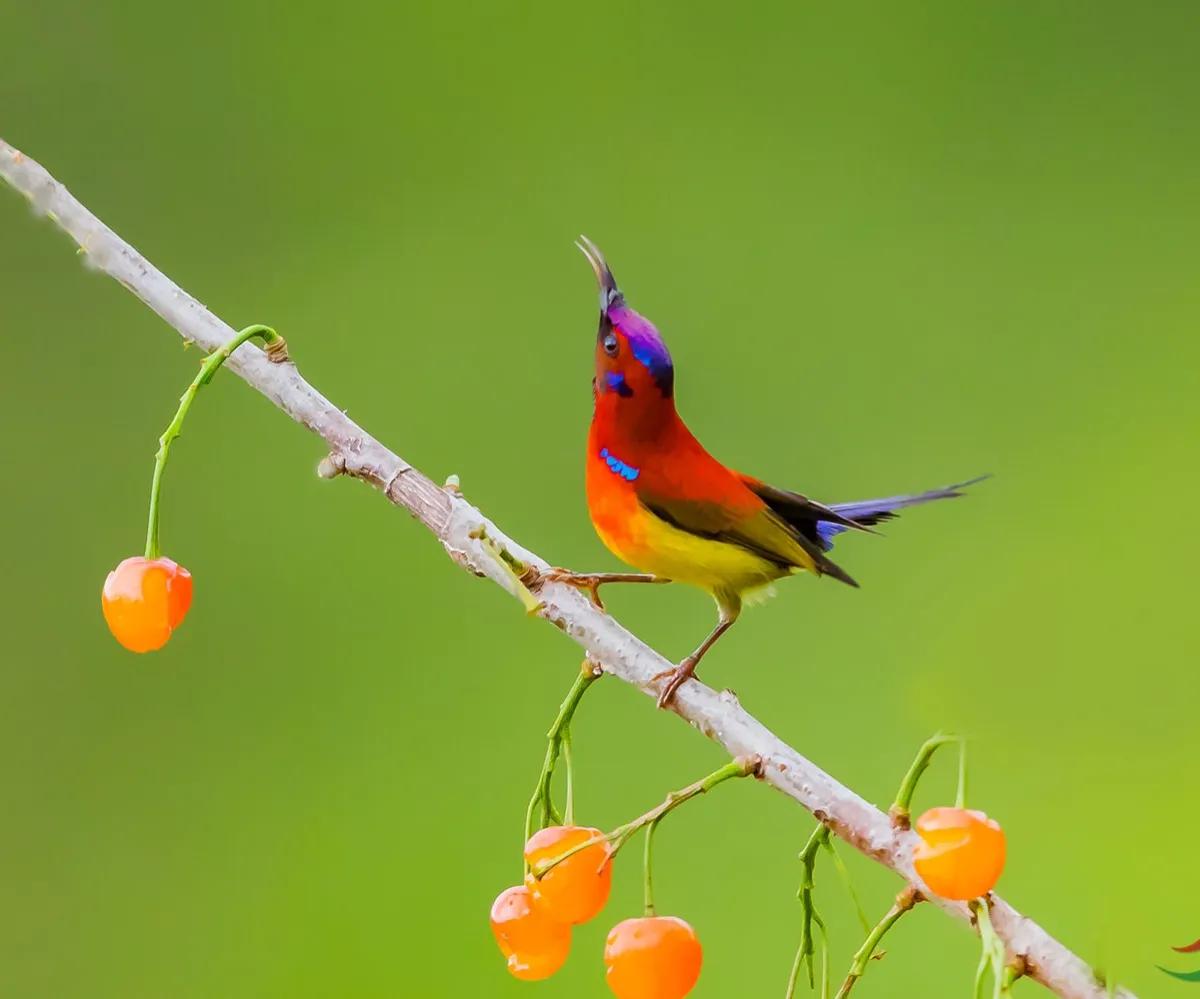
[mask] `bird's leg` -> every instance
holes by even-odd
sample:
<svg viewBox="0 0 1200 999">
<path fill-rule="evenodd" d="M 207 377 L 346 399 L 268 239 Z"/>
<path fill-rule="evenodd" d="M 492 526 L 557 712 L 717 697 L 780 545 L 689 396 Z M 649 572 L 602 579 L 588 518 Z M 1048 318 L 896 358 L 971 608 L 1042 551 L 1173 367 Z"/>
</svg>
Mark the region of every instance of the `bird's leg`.
<svg viewBox="0 0 1200 999">
<path fill-rule="evenodd" d="M 542 573 L 536 585 L 546 582 L 559 582 L 586 591 L 597 608 L 604 611 L 604 605 L 599 595 L 599 586 L 609 583 L 644 583 L 665 584 L 672 580 L 652 574 L 640 573 L 598 573 L 582 574 L 559 568 L 552 568 Z"/>
<path fill-rule="evenodd" d="M 654 681 L 666 678 L 666 682 L 659 695 L 657 702 L 659 709 L 667 707 L 682 684 L 694 676 L 698 664 L 702 658 L 715 643 L 732 625 L 737 618 L 740 607 L 732 608 L 721 606 L 718 624 L 699 646 L 673 669 L 662 672 L 653 677 Z"/>
</svg>

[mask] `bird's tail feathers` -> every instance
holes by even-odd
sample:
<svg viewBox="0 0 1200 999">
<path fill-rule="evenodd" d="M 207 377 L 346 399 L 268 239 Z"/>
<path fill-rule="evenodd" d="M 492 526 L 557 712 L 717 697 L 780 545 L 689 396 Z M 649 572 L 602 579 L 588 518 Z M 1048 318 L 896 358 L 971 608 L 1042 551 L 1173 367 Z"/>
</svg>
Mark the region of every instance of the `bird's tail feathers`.
<svg viewBox="0 0 1200 999">
<path fill-rule="evenodd" d="M 874 525 L 894 518 L 899 510 L 937 500 L 961 497 L 965 489 L 990 477 L 989 473 L 960 483 L 930 490 L 921 493 L 895 496 L 880 499 L 833 504 L 829 507 L 842 518 L 851 520 L 855 525 Z M 840 521 L 822 520 L 816 528 L 824 549 L 828 551 L 832 546 L 833 539 L 848 528 Z"/>
</svg>

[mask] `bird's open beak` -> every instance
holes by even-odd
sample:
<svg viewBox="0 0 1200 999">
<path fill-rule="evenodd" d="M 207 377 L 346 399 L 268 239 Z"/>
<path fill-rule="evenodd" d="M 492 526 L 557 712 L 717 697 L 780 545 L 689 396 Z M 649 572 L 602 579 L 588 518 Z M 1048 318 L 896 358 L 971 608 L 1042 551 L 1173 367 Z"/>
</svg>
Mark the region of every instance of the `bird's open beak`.
<svg viewBox="0 0 1200 999">
<path fill-rule="evenodd" d="M 595 274 L 599 289 L 601 310 L 605 311 L 609 306 L 622 297 L 621 293 L 616 284 L 615 279 L 601 251 L 585 235 L 580 235 L 575 244 L 588 260 Z"/>
</svg>

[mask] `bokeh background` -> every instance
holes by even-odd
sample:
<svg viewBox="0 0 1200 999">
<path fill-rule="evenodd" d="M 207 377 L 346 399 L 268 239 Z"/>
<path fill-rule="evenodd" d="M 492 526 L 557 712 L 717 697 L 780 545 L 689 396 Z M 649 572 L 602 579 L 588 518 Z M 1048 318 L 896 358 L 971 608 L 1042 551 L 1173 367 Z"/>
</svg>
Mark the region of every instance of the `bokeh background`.
<svg viewBox="0 0 1200 999">
<path fill-rule="evenodd" d="M 712 450 L 737 466 L 828 500 L 863 498 L 994 472 L 968 499 L 911 513 L 878 538 L 844 538 L 839 560 L 865 584 L 860 592 L 802 577 L 733 629 L 704 670 L 815 761 L 883 805 L 922 739 L 941 727 L 972 737 L 972 802 L 1003 820 L 1011 841 L 1002 892 L 1087 958 L 1147 995 L 1192 995 L 1153 966 L 1189 967 L 1168 948 L 1200 936 L 1196 709 L 1200 352 L 1196 238 L 1200 191 L 1195 4 L 1103 4 L 719 5 L 136 3 L 6 5 L 0 134 L 44 163 L 91 208 L 230 323 L 277 325 L 309 378 L 384 441 L 436 478 L 459 472 L 467 494 L 517 538 L 560 565 L 615 569 L 588 526 L 581 484 L 596 306 L 591 273 L 570 242 L 582 230 L 603 246 L 634 305 L 658 321 L 675 354 L 680 409 Z M 162 654 L 136 658 L 117 647 L 102 626 L 97 595 L 108 568 L 140 548 L 152 452 L 199 357 L 115 283 L 80 267 L 65 237 L 0 191 L 0 416 L 7 438 L 0 503 L 0 801 L 0 995 L 19 997 L 605 996 L 599 952 L 608 926 L 638 909 L 637 853 L 621 863 L 610 909 L 576 935 L 574 957 L 558 979 L 531 987 L 508 979 L 486 926 L 491 898 L 520 874 L 519 830 L 549 722 L 580 658 L 576 646 L 452 564 L 418 526 L 357 483 L 317 480 L 318 443 L 230 376 L 221 375 L 195 406 L 166 478 L 164 544 L 196 577 L 192 616 Z M 790 800 L 741 784 L 685 809 L 663 826 L 656 879 L 662 908 L 689 918 L 707 946 L 699 997 L 781 995 L 798 930 L 796 854 L 812 823 Z M 717 748 L 616 681 L 589 694 L 576 728 L 582 818 L 607 828 L 720 763 Z M 863 996 L 966 995 L 977 951 L 965 930 L 929 908 L 905 919 L 861 987 Z M 712 624 L 705 596 L 673 589 L 611 593 L 614 613 L 669 656 L 680 657 Z M 840 974 L 861 938 L 848 903 L 827 867 L 817 875 Z M 882 913 L 898 883 L 856 856 L 849 864 L 872 913 Z M 954 791 L 949 758 L 928 775 L 917 804 L 945 803 Z"/>
</svg>

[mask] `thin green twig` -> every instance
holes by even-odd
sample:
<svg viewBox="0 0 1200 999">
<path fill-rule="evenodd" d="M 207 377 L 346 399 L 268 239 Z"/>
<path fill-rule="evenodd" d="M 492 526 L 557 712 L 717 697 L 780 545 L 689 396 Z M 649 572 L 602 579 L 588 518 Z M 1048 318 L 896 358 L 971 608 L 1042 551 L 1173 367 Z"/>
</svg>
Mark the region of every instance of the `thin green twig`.
<svg viewBox="0 0 1200 999">
<path fill-rule="evenodd" d="M 904 913 L 913 908 L 921 899 L 921 895 L 910 885 L 900 892 L 892 906 L 880 921 L 871 930 L 867 937 L 854 956 L 848 973 L 834 999 L 845 999 L 865 972 L 875 950 L 883 936 L 891 929 Z"/>
<path fill-rule="evenodd" d="M 607 833 L 597 835 L 575 845 L 556 856 L 538 862 L 532 872 L 535 878 L 541 878 L 551 869 L 577 853 L 600 844 L 607 844 L 607 858 L 613 857 L 638 831 L 659 820 L 687 801 L 712 789 L 728 779 L 758 774 L 761 768 L 761 758 L 755 755 L 739 757 L 698 781 L 668 795 L 662 803 L 649 811 Z"/>
<path fill-rule="evenodd" d="M 221 366 L 237 348 L 251 338 L 262 339 L 269 358 L 278 361 L 287 360 L 286 343 L 271 327 L 256 324 L 239 331 L 231 340 L 204 358 L 199 371 L 182 395 L 176 412 L 159 439 L 159 447 L 156 453 L 151 486 L 145 548 L 146 559 L 157 559 L 161 554 L 159 530 L 159 510 L 163 476 L 168 459 L 171 445 L 180 435 L 185 418 L 200 388 L 209 382 Z"/>
<path fill-rule="evenodd" d="M 523 843 L 528 841 L 535 831 L 535 825 L 540 821 L 542 826 L 549 824 L 560 816 L 552 801 L 552 779 L 560 752 L 569 741 L 569 727 L 576 710 L 586 690 L 602 675 L 602 671 L 590 660 L 585 659 L 566 696 L 547 734 L 547 745 L 542 767 L 526 811 Z M 568 769 L 567 802 L 567 814 L 564 818 L 569 822 L 573 816 L 573 777 L 570 763 Z"/>
<path fill-rule="evenodd" d="M 644 916 L 649 917 L 656 915 L 653 892 L 652 867 L 652 847 L 654 834 L 662 817 L 661 815 L 650 822 L 646 829 L 644 845 L 643 871 L 644 905 Z"/>
<path fill-rule="evenodd" d="M 908 828 L 910 821 L 910 807 L 913 794 L 920 778 L 929 765 L 937 749 L 949 743 L 961 743 L 960 736 L 944 733 L 937 733 L 926 741 L 920 748 L 913 762 L 901 783 L 889 812 L 893 825 L 899 828 Z"/>
<path fill-rule="evenodd" d="M 799 855 L 802 867 L 802 878 L 797 894 L 802 910 L 801 934 L 785 992 L 785 999 L 793 999 L 802 969 L 807 967 L 810 988 L 815 987 L 813 924 L 817 924 L 824 934 L 824 924 L 814 904 L 814 874 L 817 851 L 823 845 L 829 843 L 830 833 L 829 828 L 820 822 L 813 831 Z"/>
<path fill-rule="evenodd" d="M 986 974 L 990 969 L 993 979 L 992 999 L 1004 999 L 1011 994 L 1010 989 L 1012 982 L 1007 980 L 1006 971 L 1007 952 L 1004 943 L 997 935 L 990 919 L 989 900 L 985 897 L 971 901 L 968 905 L 975 916 L 981 943 L 981 954 L 975 981 L 975 999 L 982 999 Z"/>
<path fill-rule="evenodd" d="M 854 905 L 858 919 L 865 933 L 870 933 L 871 925 L 860 898 L 854 885 L 848 868 L 835 847 L 833 836 L 826 835 L 821 843 L 827 851 Z"/>
<path fill-rule="evenodd" d="M 511 581 L 511 591 L 520 601 L 527 614 L 534 615 L 541 610 L 543 604 L 531 591 L 525 581 L 525 574 L 529 567 L 510 553 L 506 548 L 496 544 L 488 535 L 485 527 L 480 525 L 470 531 L 467 536 L 480 542 L 481 546 L 491 554 L 495 563 Z"/>
<path fill-rule="evenodd" d="M 567 725 L 562 731 L 561 738 L 561 753 L 565 767 L 565 801 L 564 818 L 565 824 L 570 825 L 574 824 L 574 769 L 571 730 Z"/>
</svg>

